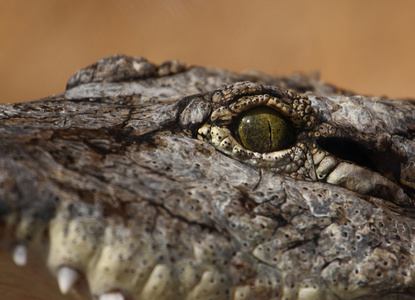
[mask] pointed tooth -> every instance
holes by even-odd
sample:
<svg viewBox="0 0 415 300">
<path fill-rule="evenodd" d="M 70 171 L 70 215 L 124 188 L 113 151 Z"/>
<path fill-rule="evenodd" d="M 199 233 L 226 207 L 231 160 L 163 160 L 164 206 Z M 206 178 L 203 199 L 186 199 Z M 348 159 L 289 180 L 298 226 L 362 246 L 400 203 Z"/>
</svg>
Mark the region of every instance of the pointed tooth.
<svg viewBox="0 0 415 300">
<path fill-rule="evenodd" d="M 120 293 L 104 293 L 106 294 L 102 294 L 99 298 L 99 300 L 125 300 L 125 297 Z"/>
<path fill-rule="evenodd" d="M 19 266 L 23 266 L 26 265 L 27 261 L 27 247 L 21 244 L 16 246 L 15 247 L 13 250 L 13 260 L 15 264 Z"/>
<path fill-rule="evenodd" d="M 68 267 L 62 267 L 58 270 L 57 274 L 57 278 L 59 287 L 61 293 L 65 295 L 73 286 L 79 278 L 80 277 L 78 272 Z"/>
</svg>

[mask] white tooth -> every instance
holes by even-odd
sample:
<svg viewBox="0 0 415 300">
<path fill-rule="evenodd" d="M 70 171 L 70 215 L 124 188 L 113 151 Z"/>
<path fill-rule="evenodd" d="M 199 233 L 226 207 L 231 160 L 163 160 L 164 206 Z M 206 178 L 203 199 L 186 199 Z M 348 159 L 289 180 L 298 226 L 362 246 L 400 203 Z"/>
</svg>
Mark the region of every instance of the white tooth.
<svg viewBox="0 0 415 300">
<path fill-rule="evenodd" d="M 99 300 L 125 300 L 124 296 L 120 293 L 104 293 L 106 294 L 102 294 L 99 298 Z"/>
<path fill-rule="evenodd" d="M 26 246 L 22 245 L 16 245 L 13 251 L 13 260 L 17 266 L 22 266 L 26 265 L 27 261 L 27 250 Z"/>
<path fill-rule="evenodd" d="M 62 267 L 58 270 L 57 274 L 57 278 L 59 287 L 61 293 L 65 295 L 73 286 L 79 278 L 79 273 L 76 271 L 68 267 Z"/>
</svg>

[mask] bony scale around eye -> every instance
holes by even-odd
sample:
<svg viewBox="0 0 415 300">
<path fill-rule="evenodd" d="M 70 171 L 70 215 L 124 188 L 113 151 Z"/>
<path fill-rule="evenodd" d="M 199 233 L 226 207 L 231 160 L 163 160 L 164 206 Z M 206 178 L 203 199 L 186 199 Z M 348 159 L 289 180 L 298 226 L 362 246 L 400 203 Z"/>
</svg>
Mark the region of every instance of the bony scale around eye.
<svg viewBox="0 0 415 300">
<path fill-rule="evenodd" d="M 271 108 L 262 106 L 246 110 L 238 119 L 236 125 L 236 133 L 242 145 L 249 150 L 262 153 L 280 150 L 288 147 L 294 140 L 295 135 L 292 127 L 279 112 Z"/>
</svg>

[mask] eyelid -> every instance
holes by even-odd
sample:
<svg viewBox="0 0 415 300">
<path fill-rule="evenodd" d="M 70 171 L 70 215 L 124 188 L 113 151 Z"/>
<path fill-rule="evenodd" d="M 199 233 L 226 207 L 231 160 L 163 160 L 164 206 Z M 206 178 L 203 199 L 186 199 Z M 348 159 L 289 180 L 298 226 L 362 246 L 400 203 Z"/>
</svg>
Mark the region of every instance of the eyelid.
<svg viewBox="0 0 415 300">
<path fill-rule="evenodd" d="M 315 122 L 314 117 L 310 115 L 310 118 L 303 118 L 311 112 L 311 105 L 307 98 L 296 97 L 295 99 L 282 99 L 265 94 L 263 95 L 250 95 L 241 97 L 227 107 L 223 106 L 218 108 L 212 112 L 210 119 L 211 122 L 223 125 L 229 125 L 235 117 L 238 117 L 241 113 L 254 107 L 262 106 L 266 106 L 276 110 L 288 119 L 294 128 L 308 128 L 313 126 Z"/>
<path fill-rule="evenodd" d="M 246 161 L 252 165 L 259 167 L 283 168 L 279 171 L 283 171 L 287 169 L 294 169 L 296 164 L 288 164 L 285 160 L 289 158 L 291 160 L 298 156 L 298 161 L 304 158 L 299 158 L 305 153 L 306 149 L 303 144 L 297 145 L 297 152 L 292 148 L 285 149 L 277 151 L 262 153 L 257 152 L 246 149 L 233 137 L 230 130 L 225 127 L 212 126 L 208 124 L 206 124 L 200 128 L 198 132 L 199 134 L 198 138 L 202 140 L 205 138 L 216 148 L 229 155 L 231 155 L 238 159 Z"/>
</svg>

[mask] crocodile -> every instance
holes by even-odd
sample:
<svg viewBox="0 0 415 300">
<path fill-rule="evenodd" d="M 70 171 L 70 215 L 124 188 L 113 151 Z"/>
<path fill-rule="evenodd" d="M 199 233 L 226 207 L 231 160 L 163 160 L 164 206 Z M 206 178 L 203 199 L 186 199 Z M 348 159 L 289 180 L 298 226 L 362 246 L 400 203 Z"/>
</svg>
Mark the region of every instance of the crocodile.
<svg viewBox="0 0 415 300">
<path fill-rule="evenodd" d="M 217 69 L 185 65 L 175 60 L 156 65 L 143 58 L 114 55 L 100 60 L 76 73 L 68 82 L 65 92 L 32 102 L 0 105 L 0 291 L 10 299 L 98 299 L 102 300 L 159 299 L 415 299 L 415 107 L 413 101 L 359 95 L 323 82 L 317 76 L 297 74 L 289 77 L 275 77 L 252 71 L 239 74 Z"/>
</svg>

